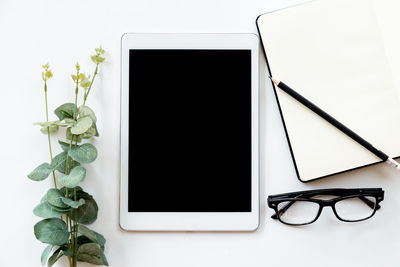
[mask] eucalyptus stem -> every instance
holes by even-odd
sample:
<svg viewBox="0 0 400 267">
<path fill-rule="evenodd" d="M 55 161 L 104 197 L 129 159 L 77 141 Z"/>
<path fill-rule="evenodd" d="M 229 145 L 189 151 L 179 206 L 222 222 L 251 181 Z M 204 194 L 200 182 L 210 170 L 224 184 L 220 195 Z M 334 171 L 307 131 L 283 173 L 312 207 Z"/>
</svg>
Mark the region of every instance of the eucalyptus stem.
<svg viewBox="0 0 400 267">
<path fill-rule="evenodd" d="M 65 218 L 66 224 L 66 226 L 69 232 L 71 231 L 70 220 L 68 213 L 66 215 L 66 220 Z M 66 193 L 65 197 L 69 198 L 69 191 L 67 187 L 66 188 Z M 67 243 L 67 247 L 72 250 L 72 243 L 71 245 L 69 241 Z M 68 256 L 68 260 L 69 260 L 70 267 L 72 267 L 71 260 L 71 256 Z M 68 163 L 67 164 L 68 166 Z"/>
<path fill-rule="evenodd" d="M 48 113 L 48 109 L 47 92 L 47 82 L 45 79 L 44 84 L 45 98 L 46 116 L 46 122 L 49 122 Z M 50 135 L 50 129 L 51 128 L 47 127 L 47 131 L 49 147 L 50 155 L 51 165 L 53 169 L 53 160 L 52 151 Z M 55 174 L 54 168 L 52 171 L 53 177 L 54 186 L 57 190 L 57 186 Z"/>
<path fill-rule="evenodd" d="M 77 64 L 77 77 L 76 81 L 75 96 L 75 105 L 77 108 L 77 100 L 79 89 L 79 75 L 78 62 Z M 68 154 L 66 164 L 66 174 L 69 174 L 70 170 L 70 157 Z M 74 136 L 75 135 L 71 134 L 71 138 L 69 146 L 69 150 L 71 150 L 73 141 L 74 140 Z M 74 119 L 76 119 L 75 115 L 74 113 Z"/>
<path fill-rule="evenodd" d="M 77 230 L 78 226 L 77 219 L 77 212 L 78 211 L 74 210 L 74 214 L 73 227 L 72 225 L 72 221 L 70 217 L 71 230 L 70 235 L 71 233 L 71 240 L 72 260 L 72 266 L 75 267 L 77 266 L 77 240 L 78 234 Z M 79 65 L 77 62 L 77 75 L 75 93 L 75 105 L 77 108 L 77 102 L 79 90 Z M 78 136 L 71 134 L 71 140 L 69 145 L 69 149 L 71 149 L 74 138 L 75 137 L 75 145 L 77 145 L 78 140 Z M 77 197 L 77 195 L 76 188 L 73 189 L 74 195 L 74 201 L 76 201 Z M 68 159 L 69 157 L 68 155 L 67 160 L 67 165 L 70 172 L 70 168 L 69 165 L 71 164 Z M 74 119 L 76 119 L 76 115 L 74 115 Z"/>
<path fill-rule="evenodd" d="M 71 257 L 72 256 L 68 256 L 68 259 L 70 267 L 72 266 Z"/>
<path fill-rule="evenodd" d="M 77 105 L 78 90 L 79 81 L 78 78 L 76 82 L 75 97 L 75 105 Z M 79 75 L 79 70 L 78 72 L 78 77 Z"/>
<path fill-rule="evenodd" d="M 69 217 L 67 213 L 66 215 L 66 219 L 65 219 L 67 227 L 67 229 L 70 229 L 69 222 Z M 72 266 L 71 261 L 71 256 L 68 256 L 68 259 L 70 267 Z M 67 247 L 71 249 L 72 251 L 71 245 L 71 243 L 70 245 L 68 241 L 67 243 Z M 68 189 L 66 189 L 66 193 L 68 196 Z"/>
<path fill-rule="evenodd" d="M 73 231 L 72 222 L 71 218 L 69 216 L 70 229 L 69 229 L 71 237 L 71 243 L 72 259 L 72 266 L 76 266 L 74 265 L 75 261 L 75 256 L 76 258 L 75 251 L 75 243 Z"/>
<path fill-rule="evenodd" d="M 75 258 L 74 265 L 75 267 L 77 263 L 77 251 L 78 247 L 77 245 L 78 229 L 77 214 L 77 210 L 74 210 L 74 224 L 75 238 L 74 249 L 73 255 L 75 255 L 74 260 Z M 77 201 L 77 195 L 76 188 L 74 188 L 74 201 Z"/>
<path fill-rule="evenodd" d="M 86 101 L 91 89 L 95 78 L 98 73 L 98 67 L 99 63 L 96 63 L 96 67 L 94 73 L 89 87 L 85 93 L 84 94 L 84 98 L 83 105 L 85 105 Z"/>
<path fill-rule="evenodd" d="M 77 210 L 74 210 L 74 214 L 75 228 L 75 244 L 76 254 L 77 252 L 78 246 L 77 242 L 78 232 L 78 228 L 79 226 L 77 217 L 78 213 L 77 215 Z M 74 201 L 77 201 L 77 191 L 75 187 L 74 190 Z M 77 145 L 77 140 L 75 140 L 75 145 Z"/>
<path fill-rule="evenodd" d="M 70 260 L 70 265 L 71 267 L 75 266 L 74 264 L 76 256 L 75 253 L 75 240 L 73 230 L 73 226 L 72 222 L 71 217 L 67 215 L 67 229 L 69 223 L 69 230 L 71 238 L 70 247 L 70 248 L 72 252 L 72 265 Z M 68 154 L 66 164 L 66 173 L 67 175 L 70 174 L 70 157 Z M 74 138 L 74 135 L 72 135 L 71 140 L 69 146 L 69 151 L 72 147 L 72 143 Z M 69 199 L 69 191 L 67 187 L 66 192 L 66 194 Z M 71 259 L 71 256 L 69 256 L 70 257 Z"/>
<path fill-rule="evenodd" d="M 71 156 L 67 155 L 66 166 L 66 175 L 69 175 L 70 173 L 70 157 Z M 73 138 L 74 140 L 74 135 L 72 135 L 71 140 L 69 146 L 69 150 L 71 150 L 72 146 Z"/>
</svg>

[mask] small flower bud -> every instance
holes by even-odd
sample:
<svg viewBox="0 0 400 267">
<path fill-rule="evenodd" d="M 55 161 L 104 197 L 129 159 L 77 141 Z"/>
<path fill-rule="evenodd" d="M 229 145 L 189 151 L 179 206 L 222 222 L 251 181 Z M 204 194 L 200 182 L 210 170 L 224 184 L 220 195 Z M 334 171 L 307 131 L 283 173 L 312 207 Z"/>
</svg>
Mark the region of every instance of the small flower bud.
<svg viewBox="0 0 400 267">
<path fill-rule="evenodd" d="M 104 62 L 105 58 L 102 57 L 98 55 L 92 55 L 91 57 L 92 61 L 96 64 L 100 64 L 100 63 Z"/>
<path fill-rule="evenodd" d="M 51 71 L 52 70 L 49 70 L 45 72 L 45 75 L 46 79 L 49 79 L 53 77 L 53 75 Z"/>
<path fill-rule="evenodd" d="M 104 48 L 103 50 L 101 46 L 98 47 L 100 48 L 95 48 L 95 51 L 97 55 L 101 55 L 104 54 L 105 50 L 104 52 Z"/>
<path fill-rule="evenodd" d="M 42 73 L 42 77 L 43 81 L 47 81 L 49 79 L 53 77 L 52 70 L 51 72 L 50 67 L 48 63 L 47 63 L 42 66 L 42 67 L 44 70 Z"/>
<path fill-rule="evenodd" d="M 81 81 L 85 79 L 86 79 L 86 75 L 84 73 L 80 73 L 79 76 L 79 80 Z"/>
<path fill-rule="evenodd" d="M 85 89 L 89 88 L 91 83 L 89 79 L 85 79 L 80 82 L 80 86 L 84 88 Z"/>
</svg>

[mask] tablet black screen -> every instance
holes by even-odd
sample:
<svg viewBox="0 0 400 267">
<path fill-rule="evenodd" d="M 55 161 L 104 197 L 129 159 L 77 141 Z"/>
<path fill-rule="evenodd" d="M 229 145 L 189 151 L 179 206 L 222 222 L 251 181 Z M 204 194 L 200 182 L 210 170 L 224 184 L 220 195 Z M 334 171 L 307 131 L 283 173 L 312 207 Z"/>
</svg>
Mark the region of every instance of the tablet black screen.
<svg viewBox="0 0 400 267">
<path fill-rule="evenodd" d="M 128 212 L 251 212 L 251 50 L 130 50 L 129 65 L 129 185 Z"/>
</svg>

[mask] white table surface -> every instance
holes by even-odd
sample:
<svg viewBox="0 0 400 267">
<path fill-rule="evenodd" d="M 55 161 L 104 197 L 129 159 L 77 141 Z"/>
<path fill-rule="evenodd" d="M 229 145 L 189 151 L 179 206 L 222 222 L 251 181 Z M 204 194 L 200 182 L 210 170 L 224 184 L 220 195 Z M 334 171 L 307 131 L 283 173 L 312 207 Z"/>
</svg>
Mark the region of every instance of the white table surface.
<svg viewBox="0 0 400 267">
<path fill-rule="evenodd" d="M 161 266 L 165 267 L 214 266 L 399 266 L 398 254 L 400 250 L 400 174 L 383 165 L 370 167 L 304 185 L 297 180 L 271 85 L 265 82 L 266 75 L 261 75 L 261 220 L 259 229 L 252 233 L 129 233 L 121 231 L 118 225 L 119 169 L 119 132 L 120 36 L 126 32 L 256 32 L 255 20 L 258 14 L 301 2 L 293 0 L 222 0 L 169 0 L 115 1 L 41 0 L 30 1 L 2 0 L 0 4 L 0 108 L 1 120 L 0 179 L 1 183 L 0 266 L 40 266 L 40 254 L 45 246 L 35 239 L 32 226 L 39 220 L 31 211 L 51 184 L 50 179 L 40 183 L 30 181 L 26 176 L 38 164 L 48 160 L 47 138 L 31 123 L 44 120 L 44 101 L 41 77 L 41 65 L 49 60 L 55 76 L 49 83 L 50 111 L 67 100 L 72 101 L 74 92 L 71 77 L 77 59 L 84 70 L 92 72 L 93 65 L 87 55 L 100 43 L 107 51 L 107 61 L 101 69 L 101 78 L 97 80 L 88 102 L 97 112 L 101 137 L 94 142 L 100 153 L 96 163 L 87 166 L 88 175 L 83 185 L 96 199 L 100 208 L 99 217 L 92 227 L 107 237 L 106 254 L 112 267 L 132 266 L 136 267 Z M 327 208 L 316 223 L 307 227 L 289 227 L 271 219 L 272 211 L 266 208 L 266 196 L 270 194 L 323 187 L 384 187 L 386 194 L 382 207 L 372 219 L 359 223 L 341 223 Z M 385 13 L 384 20 L 394 27 L 398 27 L 398 3 L 394 0 L 381 0 L 378 5 Z M 261 59 L 261 74 L 266 72 L 265 61 Z M 399 43 L 393 43 L 389 49 L 399 49 Z M 64 259 L 56 266 L 68 266 Z M 54 151 L 61 151 L 53 140 Z"/>
</svg>

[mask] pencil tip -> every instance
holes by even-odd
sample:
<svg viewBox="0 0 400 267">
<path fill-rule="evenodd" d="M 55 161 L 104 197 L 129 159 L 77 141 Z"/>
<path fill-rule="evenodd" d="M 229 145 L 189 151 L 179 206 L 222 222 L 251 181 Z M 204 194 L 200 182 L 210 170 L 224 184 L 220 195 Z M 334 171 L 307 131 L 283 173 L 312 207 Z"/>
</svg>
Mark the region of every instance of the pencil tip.
<svg viewBox="0 0 400 267">
<path fill-rule="evenodd" d="M 279 86 L 277 85 L 281 82 L 280 81 L 270 76 L 269 76 L 272 82 L 277 86 Z"/>
</svg>

